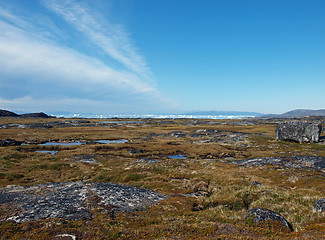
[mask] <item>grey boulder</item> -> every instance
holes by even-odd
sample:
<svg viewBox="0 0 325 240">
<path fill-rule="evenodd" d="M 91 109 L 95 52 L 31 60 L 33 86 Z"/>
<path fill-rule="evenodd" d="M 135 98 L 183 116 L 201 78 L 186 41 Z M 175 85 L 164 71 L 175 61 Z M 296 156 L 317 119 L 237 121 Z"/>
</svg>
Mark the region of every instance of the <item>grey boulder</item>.
<svg viewBox="0 0 325 240">
<path fill-rule="evenodd" d="M 287 122 L 279 123 L 276 129 L 276 139 L 279 140 L 286 140 L 300 142 L 300 143 L 305 142 L 319 142 L 322 126 L 319 124 L 312 123 L 303 121 L 291 121 Z"/>
<path fill-rule="evenodd" d="M 246 219 L 252 217 L 254 222 L 263 222 L 267 220 L 277 221 L 281 223 L 284 226 L 288 228 L 292 231 L 293 229 L 290 223 L 284 218 L 279 214 L 275 212 L 268 209 L 262 208 L 255 208 L 247 211 L 244 217 Z"/>
</svg>

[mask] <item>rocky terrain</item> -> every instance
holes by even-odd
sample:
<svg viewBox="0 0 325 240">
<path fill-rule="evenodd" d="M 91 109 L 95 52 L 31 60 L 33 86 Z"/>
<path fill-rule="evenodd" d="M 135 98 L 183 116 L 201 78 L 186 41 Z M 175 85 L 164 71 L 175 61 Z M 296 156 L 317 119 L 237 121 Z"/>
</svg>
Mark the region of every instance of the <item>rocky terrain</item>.
<svg viewBox="0 0 325 240">
<path fill-rule="evenodd" d="M 160 200 L 166 198 L 166 195 L 157 193 L 153 191 L 121 184 L 105 183 L 66 182 L 68 183 L 52 183 L 35 185 L 26 187 L 14 186 L 8 186 L 0 190 L 0 205 L 14 205 L 17 212 L 12 212 L 8 211 L 6 215 L 1 215 L 1 220 L 12 220 L 19 223 L 36 220 L 51 218 L 59 218 L 75 220 L 91 219 L 92 215 L 91 210 L 93 208 L 99 209 L 100 208 L 112 215 L 120 211 L 133 211 L 143 209 L 148 206 L 156 203 Z"/>
<path fill-rule="evenodd" d="M 252 118 L 236 120 L 164 119 L 62 119 L 18 117 L 6 115 L 0 122 L 0 239 L 52 239 L 312 239 L 323 239 L 325 226 L 325 193 L 324 186 L 325 153 L 324 136 L 320 129 L 325 120 L 322 116 L 291 119 L 275 118 Z M 316 126 L 316 131 L 304 131 L 305 126 Z M 286 131 L 278 130 L 284 126 Z"/>
<path fill-rule="evenodd" d="M 259 166 L 272 165 L 281 167 L 292 168 L 302 169 L 303 168 L 310 168 L 310 169 L 323 171 L 325 168 L 325 157 L 311 156 L 287 156 L 285 157 L 266 157 L 249 159 L 233 161 L 229 163 L 237 164 L 243 166 Z"/>
</svg>

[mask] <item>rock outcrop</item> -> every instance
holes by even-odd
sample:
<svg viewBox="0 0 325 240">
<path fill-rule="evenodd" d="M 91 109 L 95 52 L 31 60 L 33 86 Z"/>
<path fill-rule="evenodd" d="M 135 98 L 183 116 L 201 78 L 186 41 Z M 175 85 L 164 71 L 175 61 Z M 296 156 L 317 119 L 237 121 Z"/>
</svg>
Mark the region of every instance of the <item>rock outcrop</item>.
<svg viewBox="0 0 325 240">
<path fill-rule="evenodd" d="M 6 215 L 0 215 L 0 221 L 8 220 L 12 220 L 19 223 L 24 222 L 49 218 L 60 218 L 74 220 L 88 219 L 92 217 L 91 209 L 100 209 L 109 213 L 114 216 L 115 212 L 124 211 L 133 211 L 145 208 L 150 205 L 154 204 L 168 196 L 154 191 L 141 188 L 125 185 L 110 183 L 101 183 L 67 182 L 65 183 L 51 183 L 25 187 L 15 186 L 10 186 L 0 189 L 0 207 L 5 207 L 7 211 Z"/>
<path fill-rule="evenodd" d="M 235 144 L 243 144 L 247 142 L 247 137 L 251 135 L 261 135 L 259 134 L 254 134 L 242 132 L 234 131 L 221 130 L 207 129 L 199 129 L 197 130 L 189 133 L 181 131 L 175 131 L 164 134 L 160 134 L 150 135 L 146 138 L 153 137 L 158 137 L 162 136 L 166 137 L 185 138 L 190 138 L 195 143 L 206 143 L 217 142 L 220 144 L 230 145 Z"/>
<path fill-rule="evenodd" d="M 265 157 L 248 159 L 242 160 L 238 160 L 229 162 L 227 163 L 237 164 L 241 166 L 259 166 L 272 165 L 281 167 L 294 168 L 307 168 L 316 170 L 320 170 L 325 169 L 325 157 L 315 156 L 287 156 L 285 157 Z"/>
<path fill-rule="evenodd" d="M 247 211 L 244 217 L 246 218 L 244 219 L 253 218 L 253 221 L 257 223 L 259 222 L 263 222 L 267 220 L 276 221 L 280 222 L 282 225 L 288 228 L 292 231 L 293 229 L 290 223 L 284 218 L 279 214 L 275 212 L 268 209 L 262 208 L 255 208 Z"/>
<path fill-rule="evenodd" d="M 318 124 L 311 123 L 302 121 L 291 121 L 289 122 L 279 123 L 276 130 L 276 139 L 279 140 L 284 140 L 300 142 L 300 143 L 305 142 L 319 142 L 322 126 Z"/>
</svg>

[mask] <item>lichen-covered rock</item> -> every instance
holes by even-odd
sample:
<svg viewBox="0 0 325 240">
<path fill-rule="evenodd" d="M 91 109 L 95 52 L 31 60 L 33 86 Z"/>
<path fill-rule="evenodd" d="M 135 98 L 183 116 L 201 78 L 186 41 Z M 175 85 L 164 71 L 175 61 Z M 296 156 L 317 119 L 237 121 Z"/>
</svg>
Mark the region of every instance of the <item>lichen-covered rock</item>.
<svg viewBox="0 0 325 240">
<path fill-rule="evenodd" d="M 284 158 L 287 159 L 291 161 L 293 161 L 297 163 L 310 168 L 321 169 L 325 169 L 325 157 L 317 156 L 289 156 Z"/>
<path fill-rule="evenodd" d="M 281 167 L 292 168 L 300 169 L 301 168 L 305 168 L 317 170 L 321 170 L 325 169 L 325 157 L 315 156 L 286 156 L 284 157 L 265 157 L 248 159 L 232 161 L 227 163 L 236 164 L 242 166 L 259 166 L 272 165 Z"/>
<path fill-rule="evenodd" d="M 251 217 L 251 219 L 252 217 L 254 222 L 263 222 L 267 220 L 276 221 L 280 222 L 282 225 L 288 228 L 292 231 L 293 230 L 291 224 L 284 218 L 279 214 L 275 212 L 268 209 L 262 208 L 255 208 L 247 211 L 244 217 L 247 219 Z"/>
<path fill-rule="evenodd" d="M 321 199 L 317 200 L 314 204 L 315 205 L 313 205 L 316 210 L 316 211 L 320 212 L 324 212 L 325 210 L 325 199 Z"/>
<path fill-rule="evenodd" d="M 311 123 L 302 121 L 291 121 L 289 122 L 279 123 L 276 129 L 276 139 L 279 140 L 284 140 L 300 142 L 300 143 L 305 142 L 319 142 L 322 126 L 318 124 Z"/>
<path fill-rule="evenodd" d="M 36 220 L 51 218 L 60 218 L 74 220 L 91 219 L 93 209 L 103 209 L 114 216 L 115 213 L 121 211 L 135 211 L 156 203 L 168 196 L 157 192 L 142 188 L 119 184 L 110 183 L 72 182 L 64 183 L 48 183 L 25 187 L 17 186 L 8 186 L 4 188 L 0 188 L 0 207 L 13 208 L 12 210 L 8 209 L 8 214 L 4 215 L 0 215 L 0 221 L 8 220 L 12 220 L 19 223 Z"/>
</svg>

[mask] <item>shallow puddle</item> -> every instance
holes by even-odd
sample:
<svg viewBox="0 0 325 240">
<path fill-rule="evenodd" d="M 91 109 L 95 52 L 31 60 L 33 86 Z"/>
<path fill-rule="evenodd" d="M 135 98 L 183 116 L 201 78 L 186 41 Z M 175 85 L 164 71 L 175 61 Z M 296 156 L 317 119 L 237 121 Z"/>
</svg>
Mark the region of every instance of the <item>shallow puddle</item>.
<svg viewBox="0 0 325 240">
<path fill-rule="evenodd" d="M 81 145 L 86 144 L 79 141 L 74 141 L 76 142 L 48 142 L 41 144 L 38 145 L 47 146 L 58 146 L 56 145 L 67 146 Z"/>
<path fill-rule="evenodd" d="M 144 122 L 142 121 L 101 121 L 100 123 L 115 124 L 141 124 Z"/>
<path fill-rule="evenodd" d="M 104 144 L 119 143 L 125 143 L 129 141 L 125 139 L 121 139 L 119 140 L 98 140 L 94 142 L 97 143 Z"/>
<path fill-rule="evenodd" d="M 168 158 L 171 159 L 187 159 L 187 157 L 181 154 L 176 154 L 178 155 L 169 155 Z"/>
<path fill-rule="evenodd" d="M 59 152 L 57 151 L 43 150 L 42 150 L 38 151 L 34 151 L 36 152 L 41 153 L 48 153 L 52 155 L 56 155 L 55 154 Z"/>
</svg>

